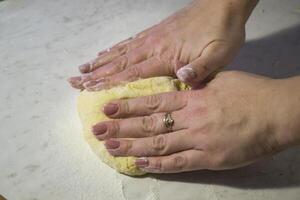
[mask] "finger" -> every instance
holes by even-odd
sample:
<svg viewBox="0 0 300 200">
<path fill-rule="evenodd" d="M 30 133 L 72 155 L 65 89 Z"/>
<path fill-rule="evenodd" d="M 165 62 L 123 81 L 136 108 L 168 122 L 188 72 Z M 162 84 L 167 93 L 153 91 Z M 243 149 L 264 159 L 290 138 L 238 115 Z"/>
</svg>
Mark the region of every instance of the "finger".
<svg viewBox="0 0 300 200">
<path fill-rule="evenodd" d="M 71 77 L 69 78 L 68 81 L 71 85 L 73 87 L 77 89 L 83 90 L 84 89 L 83 84 L 84 82 L 85 84 L 85 82 L 90 80 L 90 74 L 85 74 L 81 76 Z"/>
<path fill-rule="evenodd" d="M 99 123 L 93 126 L 92 131 L 99 140 L 106 140 L 110 138 L 140 138 L 153 136 L 169 132 L 170 130 L 165 126 L 163 121 L 165 113 L 156 113 L 158 114 L 153 114 L 149 116 L 138 117 L 134 118 L 129 118 L 118 120 L 113 120 Z M 176 131 L 188 128 L 187 127 L 186 117 L 184 117 L 180 111 L 176 111 L 172 113 L 172 118 L 175 122 L 172 127 L 172 131 Z"/>
<path fill-rule="evenodd" d="M 133 116 L 140 116 L 149 115 L 153 113 L 164 112 L 173 112 L 180 109 L 184 108 L 187 104 L 188 99 L 187 95 L 189 91 L 183 91 L 181 92 L 171 92 L 154 95 L 152 95 L 130 99 L 116 100 L 104 106 L 103 110 L 105 114 L 111 118 L 121 118 Z"/>
<path fill-rule="evenodd" d="M 143 46 L 131 51 L 124 55 L 117 58 L 111 62 L 106 64 L 92 72 L 91 73 L 91 80 L 93 80 L 94 81 L 103 77 L 109 76 L 122 71 L 126 69 L 126 68 L 138 63 L 141 62 L 149 57 L 149 51 L 145 46 L 144 48 Z M 88 83 L 84 86 L 87 87 L 91 87 L 95 85 L 92 83 Z"/>
<path fill-rule="evenodd" d="M 151 57 L 150 59 L 146 60 L 145 61 L 132 66 L 128 68 L 121 73 L 119 73 L 114 76 L 110 77 L 112 85 L 113 84 L 117 84 L 125 82 L 132 81 L 136 80 L 140 78 L 148 78 L 156 76 L 171 76 L 173 75 L 167 67 L 164 67 L 164 63 L 157 58 L 155 57 Z"/>
<path fill-rule="evenodd" d="M 107 52 L 108 51 L 109 51 L 113 48 L 115 47 L 124 45 L 129 43 L 133 41 L 133 39 L 137 38 L 135 37 L 130 37 L 116 44 L 112 47 L 108 49 L 101 51 L 98 53 L 98 56 L 100 56 Z"/>
<path fill-rule="evenodd" d="M 82 77 L 75 76 L 77 77 L 72 77 L 68 78 L 68 81 L 73 88 L 80 89 L 84 89 L 84 87 L 80 84 L 81 78 Z"/>
<path fill-rule="evenodd" d="M 199 170 L 203 169 L 207 169 L 207 157 L 203 151 L 199 150 L 195 150 L 191 149 L 192 150 L 188 150 L 176 153 L 166 156 L 150 157 L 146 157 L 138 158 L 135 162 L 136 165 L 143 171 L 150 173 L 177 173 L 181 172 Z"/>
<path fill-rule="evenodd" d="M 126 54 L 117 58 L 111 62 L 103 66 L 88 74 L 85 74 L 81 76 L 85 79 L 81 79 L 78 77 L 80 81 L 76 82 L 77 88 L 85 88 L 90 91 L 98 90 L 97 88 L 101 85 L 107 81 L 106 78 L 101 78 L 118 72 L 119 72 L 123 70 L 127 67 L 133 65 L 142 61 L 146 59 L 150 56 L 152 56 L 148 54 L 148 49 L 144 47 L 141 47 Z"/>
<path fill-rule="evenodd" d="M 182 131 L 173 132 L 166 134 L 161 134 L 156 136 L 150 137 L 141 138 L 133 139 L 110 139 L 105 141 L 105 145 L 109 153 L 114 156 L 149 156 L 166 155 L 177 152 L 185 150 L 192 149 L 193 147 L 191 136 L 186 130 L 180 130 Z"/>
<path fill-rule="evenodd" d="M 154 25 L 140 32 L 134 36 L 128 38 L 116 44 L 115 46 L 127 44 L 128 43 L 135 39 L 137 39 L 145 37 L 149 34 L 155 31 L 156 31 L 156 30 L 159 26 L 159 24 L 155 24 L 157 25 Z M 107 50 L 103 50 L 98 53 L 98 56 L 102 55 L 107 52 Z"/>
<path fill-rule="evenodd" d="M 116 44 L 115 46 L 124 45 L 131 42 L 135 39 L 137 39 L 145 37 L 149 34 L 153 32 L 157 29 L 158 25 L 153 25 L 153 26 L 146 29 L 140 32 L 134 36 L 128 38 Z M 106 51 L 107 53 L 107 50 L 103 50 L 98 53 L 98 56 L 103 55 Z"/>
<path fill-rule="evenodd" d="M 127 68 L 123 71 L 115 74 L 106 78 L 100 82 L 89 87 L 85 88 L 90 91 L 95 91 L 103 89 L 107 89 L 117 85 L 126 83 L 128 82 L 137 80 L 141 78 L 147 78 L 157 76 L 170 76 L 172 75 L 169 70 L 165 67 L 163 63 L 156 58 L 152 57 L 140 63 L 131 66 Z"/>
<path fill-rule="evenodd" d="M 125 54 L 127 50 L 126 47 L 126 45 L 122 46 L 120 46 L 113 49 L 109 49 L 105 51 L 107 52 L 102 52 L 102 54 L 96 58 L 86 63 L 79 66 L 79 71 L 82 73 L 87 73 L 91 72 L 96 69 L 102 66 L 103 65 L 108 63 L 120 56 Z"/>
<path fill-rule="evenodd" d="M 130 40 L 126 43 L 122 43 L 118 45 L 116 45 L 111 48 L 110 48 L 104 52 L 101 52 L 100 56 L 93 60 L 80 66 L 79 67 L 80 72 L 83 73 L 87 73 L 91 72 L 100 67 L 127 53 L 132 50 L 137 48 L 143 45 L 145 39 L 143 38 L 139 38 Z"/>
<path fill-rule="evenodd" d="M 232 56 L 229 55 L 231 51 L 230 52 L 224 42 L 220 42 L 216 41 L 218 42 L 213 42 L 206 47 L 201 54 L 199 58 L 196 59 L 187 65 L 179 69 L 176 74 L 179 79 L 184 82 L 192 86 L 195 86 L 204 80 L 212 73 L 216 71 L 223 66 L 228 63 Z"/>
<path fill-rule="evenodd" d="M 160 28 L 160 24 L 156 24 L 154 25 L 149 28 L 145 29 L 145 30 L 140 32 L 137 34 L 136 35 L 137 38 L 145 37 L 153 32 L 155 32 L 158 28 L 159 26 Z"/>
</svg>

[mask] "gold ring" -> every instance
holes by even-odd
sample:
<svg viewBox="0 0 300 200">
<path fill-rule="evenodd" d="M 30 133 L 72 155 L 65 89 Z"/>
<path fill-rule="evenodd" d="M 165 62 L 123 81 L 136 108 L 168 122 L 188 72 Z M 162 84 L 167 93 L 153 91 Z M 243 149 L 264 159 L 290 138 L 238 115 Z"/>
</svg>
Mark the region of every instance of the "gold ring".
<svg viewBox="0 0 300 200">
<path fill-rule="evenodd" d="M 166 128 L 170 131 L 172 131 L 172 127 L 174 124 L 174 120 L 173 120 L 170 112 L 167 112 L 164 116 L 163 121 Z"/>
</svg>

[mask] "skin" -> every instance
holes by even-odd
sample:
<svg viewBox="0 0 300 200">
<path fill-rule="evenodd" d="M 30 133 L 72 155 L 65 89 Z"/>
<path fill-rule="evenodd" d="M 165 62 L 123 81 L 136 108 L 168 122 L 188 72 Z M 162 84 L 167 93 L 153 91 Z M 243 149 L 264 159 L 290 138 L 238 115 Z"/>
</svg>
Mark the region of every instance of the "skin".
<svg viewBox="0 0 300 200">
<path fill-rule="evenodd" d="M 298 122 L 300 118 L 300 95 L 295 85 L 300 85 L 300 77 L 277 80 L 251 74 L 239 72 L 220 72 L 214 77 L 215 73 L 230 62 L 244 42 L 245 34 L 245 24 L 257 1 L 253 0 L 197 0 L 160 23 L 114 46 L 108 50 L 100 52 L 97 58 L 80 66 L 81 76 L 69 78 L 69 82 L 75 88 L 96 91 L 141 78 L 157 76 L 173 76 L 198 89 L 189 91 L 167 93 L 158 95 L 125 100 L 114 101 L 104 107 L 104 113 L 109 117 L 115 120 L 98 123 L 92 127 L 92 131 L 99 140 L 105 140 L 106 147 L 113 156 L 138 156 L 136 163 L 143 171 L 155 173 L 172 173 L 204 169 L 218 170 L 235 168 L 247 165 L 261 158 L 281 151 L 291 146 L 300 144 L 300 126 Z M 175 122 L 171 131 L 165 127 L 162 120 L 166 112 L 171 112 Z"/>
<path fill-rule="evenodd" d="M 250 14 L 256 3 L 255 0 L 199 0 L 194 2 L 185 8 L 172 15 L 160 23 L 138 34 L 133 38 L 128 39 L 115 45 L 107 51 L 102 51 L 97 58 L 78 67 L 84 75 L 76 77 L 72 77 L 68 80 L 72 86 L 79 89 L 85 89 L 93 91 L 111 87 L 118 84 L 142 78 L 157 76 L 170 76 L 177 77 L 183 81 L 193 86 L 204 80 L 210 75 L 229 63 L 236 54 L 244 42 L 245 34 L 245 24 Z"/>
<path fill-rule="evenodd" d="M 105 140 L 105 144 L 111 155 L 118 156 L 135 156 L 140 157 L 135 163 L 144 171 L 154 173 L 173 173 L 203 169 L 218 170 L 231 169 L 247 165 L 263 157 L 274 154 L 291 146 L 300 144 L 300 126 L 298 122 L 300 118 L 300 95 L 293 85 L 300 84 L 300 77 L 278 80 L 246 73 L 245 72 L 220 72 L 215 78 L 202 89 L 182 92 L 173 92 L 157 95 L 125 100 L 113 101 L 104 107 L 104 112 L 111 118 L 115 120 L 98 123 L 93 128 L 94 135 L 100 140 Z M 165 112 L 171 112 L 175 123 L 171 132 L 165 128 L 162 120 Z"/>
</svg>

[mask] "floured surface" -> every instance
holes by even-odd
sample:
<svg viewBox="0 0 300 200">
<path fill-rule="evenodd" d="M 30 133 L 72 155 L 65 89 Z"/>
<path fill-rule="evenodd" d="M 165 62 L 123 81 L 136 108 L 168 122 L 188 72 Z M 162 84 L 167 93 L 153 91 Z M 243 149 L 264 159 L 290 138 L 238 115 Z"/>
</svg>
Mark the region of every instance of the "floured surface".
<svg viewBox="0 0 300 200">
<path fill-rule="evenodd" d="M 78 73 L 76 66 L 92 58 L 100 49 L 109 47 L 113 43 L 129 37 L 154 23 L 188 2 L 184 0 L 162 0 L 158 1 L 140 0 L 113 0 L 109 1 L 99 0 L 50 1 L 32 0 L 8 0 L 0 2 L 0 78 L 1 82 L 0 117 L 0 193 L 10 200 L 50 200 L 54 199 L 95 200 L 161 200 L 170 199 L 174 200 L 191 199 L 212 200 L 216 199 L 229 200 L 248 200 L 259 199 L 282 200 L 299 200 L 300 192 L 300 164 L 299 149 L 292 149 L 272 159 L 250 167 L 234 171 L 220 172 L 197 172 L 174 175 L 158 175 L 154 177 L 134 178 L 118 174 L 102 163 L 98 159 L 90 150 L 82 138 L 80 122 L 75 108 L 78 92 L 70 89 L 66 81 L 69 76 Z M 254 40 L 245 46 L 239 59 L 241 66 L 250 71 L 258 69 L 265 74 L 272 74 L 277 77 L 282 75 L 283 71 L 293 75 L 299 68 L 299 59 L 300 45 L 297 45 L 299 34 L 299 13 L 294 11 L 299 5 L 299 0 L 261 0 L 259 5 L 248 25 L 248 37 Z"/>
</svg>

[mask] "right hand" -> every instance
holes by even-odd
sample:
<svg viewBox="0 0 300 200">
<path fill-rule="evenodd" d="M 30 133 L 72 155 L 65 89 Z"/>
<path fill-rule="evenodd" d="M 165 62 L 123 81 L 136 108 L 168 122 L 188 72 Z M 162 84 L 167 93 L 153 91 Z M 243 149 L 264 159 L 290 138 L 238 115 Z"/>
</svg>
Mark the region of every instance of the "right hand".
<svg viewBox="0 0 300 200">
<path fill-rule="evenodd" d="M 100 90 L 104 88 L 108 88 L 121 83 L 135 80 L 141 78 L 146 78 L 156 76 L 176 76 L 182 81 L 192 86 L 195 86 L 206 78 L 212 73 L 228 64 L 237 53 L 244 41 L 245 35 L 245 23 L 253 7 L 249 6 L 246 0 L 225 0 L 221 1 L 215 0 L 198 0 L 154 26 L 138 34 L 136 37 L 128 39 L 115 45 L 107 51 L 100 52 L 97 58 L 92 61 L 82 65 L 79 68 L 83 75 L 76 77 L 71 77 L 69 81 L 73 87 L 80 89 L 95 90 Z M 247 6 L 252 8 L 245 9 Z"/>
<path fill-rule="evenodd" d="M 206 169 L 215 170 L 232 169 L 247 165 L 266 156 L 274 154 L 291 146 L 299 143 L 300 96 L 299 89 L 294 86 L 299 85 L 300 77 L 285 79 L 273 79 L 248 73 L 229 71 L 221 72 L 202 89 L 185 91 L 179 91 L 128 99 L 114 100 L 105 105 L 103 111 L 110 118 L 114 119 L 95 124 L 92 129 L 96 137 L 100 140 L 105 140 L 105 145 L 109 153 L 114 156 L 133 156 L 140 157 L 136 163 L 143 171 L 155 173 L 170 173 Z M 171 129 L 167 128 L 163 122 L 165 113 L 170 113 L 174 123 Z"/>
</svg>

